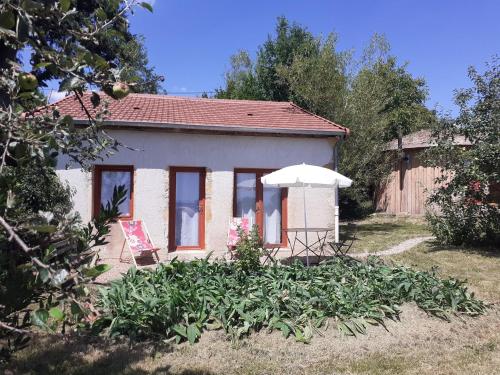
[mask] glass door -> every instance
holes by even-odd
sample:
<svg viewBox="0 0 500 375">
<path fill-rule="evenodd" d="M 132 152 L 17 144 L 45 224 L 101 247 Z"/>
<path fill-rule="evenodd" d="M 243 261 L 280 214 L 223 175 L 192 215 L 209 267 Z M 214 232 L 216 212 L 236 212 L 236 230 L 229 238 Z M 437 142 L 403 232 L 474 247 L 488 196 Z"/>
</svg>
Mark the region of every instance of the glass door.
<svg viewBox="0 0 500 375">
<path fill-rule="evenodd" d="M 204 228 L 205 224 L 204 215 L 205 189 L 205 170 L 202 168 L 180 167 L 172 167 L 170 170 L 170 188 L 169 193 L 170 197 L 169 212 L 169 249 L 172 250 L 192 250 L 204 248 Z"/>
<path fill-rule="evenodd" d="M 270 172 L 269 170 L 249 169 L 235 169 L 234 203 L 234 217 L 247 217 L 252 225 L 257 224 L 259 233 L 265 244 L 272 245 L 276 245 L 280 244 L 285 246 L 286 240 L 282 230 L 286 228 L 286 209 L 287 189 L 276 188 L 272 187 L 264 187 L 260 180 L 263 175 Z"/>
</svg>

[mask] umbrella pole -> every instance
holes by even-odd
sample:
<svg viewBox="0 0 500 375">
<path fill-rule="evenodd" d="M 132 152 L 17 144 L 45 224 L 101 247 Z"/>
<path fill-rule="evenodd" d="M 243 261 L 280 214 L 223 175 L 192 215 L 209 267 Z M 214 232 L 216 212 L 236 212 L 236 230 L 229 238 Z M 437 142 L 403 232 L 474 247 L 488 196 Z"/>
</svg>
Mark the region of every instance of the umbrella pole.
<svg viewBox="0 0 500 375">
<path fill-rule="evenodd" d="M 306 263 L 308 267 L 309 265 L 309 258 L 308 249 L 309 251 L 308 244 L 308 240 L 307 223 L 306 206 L 306 202 L 305 185 L 303 185 L 303 200 L 304 220 L 305 233 L 306 253 Z"/>
</svg>

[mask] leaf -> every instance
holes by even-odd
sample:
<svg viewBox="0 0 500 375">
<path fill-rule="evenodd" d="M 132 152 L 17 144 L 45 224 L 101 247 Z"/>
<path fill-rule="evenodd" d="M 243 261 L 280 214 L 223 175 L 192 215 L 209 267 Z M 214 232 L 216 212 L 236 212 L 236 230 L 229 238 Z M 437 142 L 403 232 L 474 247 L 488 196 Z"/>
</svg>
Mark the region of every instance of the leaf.
<svg viewBox="0 0 500 375">
<path fill-rule="evenodd" d="M 57 321 L 61 321 L 64 319 L 64 315 L 63 311 L 59 308 L 58 307 L 54 307 L 49 310 L 49 315 Z"/>
<path fill-rule="evenodd" d="M 57 226 L 53 225 L 38 225 L 40 226 L 36 226 L 32 227 L 32 229 L 39 233 L 53 233 L 57 230 Z"/>
<path fill-rule="evenodd" d="M 101 99 L 98 93 L 94 92 L 92 92 L 91 99 L 90 99 L 93 106 L 95 109 L 98 105 L 99 106 Z"/>
<path fill-rule="evenodd" d="M 83 311 L 79 304 L 72 301 L 71 303 L 70 310 L 72 315 L 79 316 L 83 314 Z"/>
<path fill-rule="evenodd" d="M 39 62 L 41 63 L 37 63 L 34 67 L 36 69 L 44 68 L 50 65 L 52 65 L 52 63 L 50 62 Z"/>
<path fill-rule="evenodd" d="M 142 2 L 141 1 L 140 6 L 152 13 L 153 12 L 153 8 L 151 4 L 147 2 Z"/>
<path fill-rule="evenodd" d="M 37 326 L 41 327 L 45 327 L 49 317 L 49 314 L 47 310 L 43 309 L 40 309 L 35 311 L 35 312 L 31 314 L 31 323 Z"/>
<path fill-rule="evenodd" d="M 0 25 L 2 28 L 9 29 L 9 30 L 14 28 L 16 24 L 16 20 L 15 16 L 13 12 L 7 11 L 8 12 L 0 13 Z"/>
<path fill-rule="evenodd" d="M 95 13 L 96 13 L 96 17 L 102 21 L 106 20 L 107 19 L 107 15 L 103 8 L 98 8 Z"/>
<path fill-rule="evenodd" d="M 40 279 L 42 282 L 43 283 L 47 282 L 49 278 L 49 271 L 47 269 L 43 268 L 39 270 L 39 275 Z"/>
<path fill-rule="evenodd" d="M 172 326 L 172 329 L 181 336 L 183 337 L 187 337 L 187 331 L 186 326 L 179 324 Z"/>
<path fill-rule="evenodd" d="M 87 277 L 91 278 L 95 278 L 104 273 L 108 271 L 112 268 L 112 266 L 107 264 L 101 264 L 91 268 L 87 268 L 83 270 L 83 274 Z"/>
<path fill-rule="evenodd" d="M 59 2 L 61 9 L 63 12 L 67 12 L 70 8 L 71 4 L 71 0 L 59 0 Z"/>
<path fill-rule="evenodd" d="M 196 340 L 201 334 L 201 333 L 198 328 L 194 324 L 190 324 L 187 328 L 187 337 L 190 344 L 194 344 Z"/>
</svg>

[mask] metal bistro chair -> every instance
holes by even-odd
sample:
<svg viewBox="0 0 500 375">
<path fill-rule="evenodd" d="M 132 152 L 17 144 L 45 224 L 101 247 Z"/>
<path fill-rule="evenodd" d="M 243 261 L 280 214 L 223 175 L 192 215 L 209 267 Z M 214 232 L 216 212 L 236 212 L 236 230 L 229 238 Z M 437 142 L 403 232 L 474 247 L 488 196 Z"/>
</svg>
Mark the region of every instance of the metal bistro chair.
<svg viewBox="0 0 500 375">
<path fill-rule="evenodd" d="M 352 223 L 348 223 L 346 227 L 346 231 L 340 234 L 339 242 L 330 242 L 328 243 L 331 248 L 336 256 L 346 256 L 353 244 L 356 239 L 357 233 L 357 225 Z"/>
</svg>

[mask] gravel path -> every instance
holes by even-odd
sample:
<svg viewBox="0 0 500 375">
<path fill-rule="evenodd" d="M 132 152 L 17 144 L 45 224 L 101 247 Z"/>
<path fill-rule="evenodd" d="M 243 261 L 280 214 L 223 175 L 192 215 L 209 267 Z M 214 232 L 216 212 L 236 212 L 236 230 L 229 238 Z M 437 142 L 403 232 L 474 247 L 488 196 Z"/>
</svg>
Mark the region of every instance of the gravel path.
<svg viewBox="0 0 500 375">
<path fill-rule="evenodd" d="M 436 237 L 430 236 L 424 237 L 418 237 L 407 240 L 400 243 L 386 250 L 378 252 L 370 253 L 366 252 L 362 253 L 349 254 L 354 257 L 366 257 L 370 255 L 381 256 L 393 255 L 398 254 L 404 252 L 425 241 L 434 239 Z"/>
</svg>

